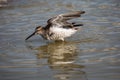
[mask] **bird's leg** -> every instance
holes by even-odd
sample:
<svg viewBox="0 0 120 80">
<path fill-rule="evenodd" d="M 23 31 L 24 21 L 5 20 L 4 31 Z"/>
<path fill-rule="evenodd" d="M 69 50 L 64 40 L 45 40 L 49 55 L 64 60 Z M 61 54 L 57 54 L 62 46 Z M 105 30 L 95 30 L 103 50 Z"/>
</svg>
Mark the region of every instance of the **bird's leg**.
<svg viewBox="0 0 120 80">
<path fill-rule="evenodd" d="M 62 42 L 60 41 L 64 42 L 65 41 L 64 38 L 59 38 L 59 40 L 55 40 L 55 42 Z"/>
<path fill-rule="evenodd" d="M 63 41 L 64 41 L 64 38 L 59 39 Z"/>
</svg>

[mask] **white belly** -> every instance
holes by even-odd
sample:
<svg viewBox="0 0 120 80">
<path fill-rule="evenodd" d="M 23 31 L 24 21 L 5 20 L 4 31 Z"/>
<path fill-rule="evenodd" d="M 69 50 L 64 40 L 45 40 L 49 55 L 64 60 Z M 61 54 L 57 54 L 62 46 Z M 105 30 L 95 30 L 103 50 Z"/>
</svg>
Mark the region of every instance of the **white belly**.
<svg viewBox="0 0 120 80">
<path fill-rule="evenodd" d="M 54 34 L 50 36 L 51 41 L 52 40 L 56 40 L 63 39 L 67 37 L 69 37 L 77 31 L 77 30 L 70 28 L 67 29 L 67 28 L 53 27 L 51 27 L 50 30 L 51 34 L 52 33 Z"/>
</svg>

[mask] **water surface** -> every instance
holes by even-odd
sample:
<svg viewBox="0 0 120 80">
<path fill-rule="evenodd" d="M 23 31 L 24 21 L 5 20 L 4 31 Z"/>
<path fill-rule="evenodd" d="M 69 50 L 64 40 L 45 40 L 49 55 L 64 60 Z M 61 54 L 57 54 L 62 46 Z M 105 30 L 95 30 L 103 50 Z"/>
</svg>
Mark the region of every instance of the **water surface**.
<svg viewBox="0 0 120 80">
<path fill-rule="evenodd" d="M 120 80 L 120 54 L 120 1 L 118 0 L 76 0 L 39 0 L 10 0 L 5 6 L 0 8 L 0 79 L 3 80 Z M 39 25 L 45 26 L 47 20 L 53 16 L 63 13 L 73 11 L 78 10 L 83 10 L 87 12 L 82 17 L 72 21 L 76 21 L 78 23 L 83 23 L 82 30 L 77 32 L 73 37 L 67 38 L 65 42 L 51 42 L 44 40 L 40 37 L 36 35 L 28 41 L 24 41 L 25 38 L 34 31 L 35 27 Z"/>
</svg>

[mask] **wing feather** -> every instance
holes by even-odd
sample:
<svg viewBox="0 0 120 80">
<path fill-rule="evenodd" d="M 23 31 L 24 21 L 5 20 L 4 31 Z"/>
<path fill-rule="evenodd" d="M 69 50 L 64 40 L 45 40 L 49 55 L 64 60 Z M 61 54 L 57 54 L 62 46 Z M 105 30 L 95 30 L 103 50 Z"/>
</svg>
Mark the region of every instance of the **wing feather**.
<svg viewBox="0 0 120 80">
<path fill-rule="evenodd" d="M 57 25 L 68 26 L 69 28 L 69 24 L 71 27 L 72 23 L 67 22 L 68 20 L 80 17 L 82 13 L 83 14 L 86 12 L 84 11 L 74 11 L 76 12 L 64 13 L 66 14 L 61 14 L 52 18 L 51 18 L 47 21 L 48 25 Z M 49 27 L 51 26 L 47 26 L 45 27 Z"/>
<path fill-rule="evenodd" d="M 71 19 L 80 17 L 82 13 L 83 14 L 86 12 L 84 11 L 74 11 L 76 12 L 64 13 L 66 14 L 61 14 L 48 20 L 48 23 L 54 23 L 55 21 L 59 21 L 64 22 Z"/>
</svg>

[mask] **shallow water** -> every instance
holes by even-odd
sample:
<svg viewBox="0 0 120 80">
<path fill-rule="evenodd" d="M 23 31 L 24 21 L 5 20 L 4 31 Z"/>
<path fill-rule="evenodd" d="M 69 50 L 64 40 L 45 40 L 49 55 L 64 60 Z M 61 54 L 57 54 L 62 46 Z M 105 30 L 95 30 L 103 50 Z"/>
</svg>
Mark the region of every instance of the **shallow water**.
<svg viewBox="0 0 120 80">
<path fill-rule="evenodd" d="M 120 54 L 120 1 L 118 0 L 73 0 L 35 0 L 10 0 L 5 7 L 0 8 L 0 80 L 120 80 Z M 72 11 L 77 10 L 83 10 L 87 12 L 82 17 L 72 21 L 76 21 L 78 23 L 83 23 L 82 30 L 77 32 L 73 37 L 67 38 L 65 42 L 51 42 L 43 40 L 40 36 L 35 36 L 28 41 L 24 41 L 25 38 L 34 31 L 34 28 L 39 25 L 44 26 L 49 18 L 58 14 L 67 12 Z"/>
</svg>

